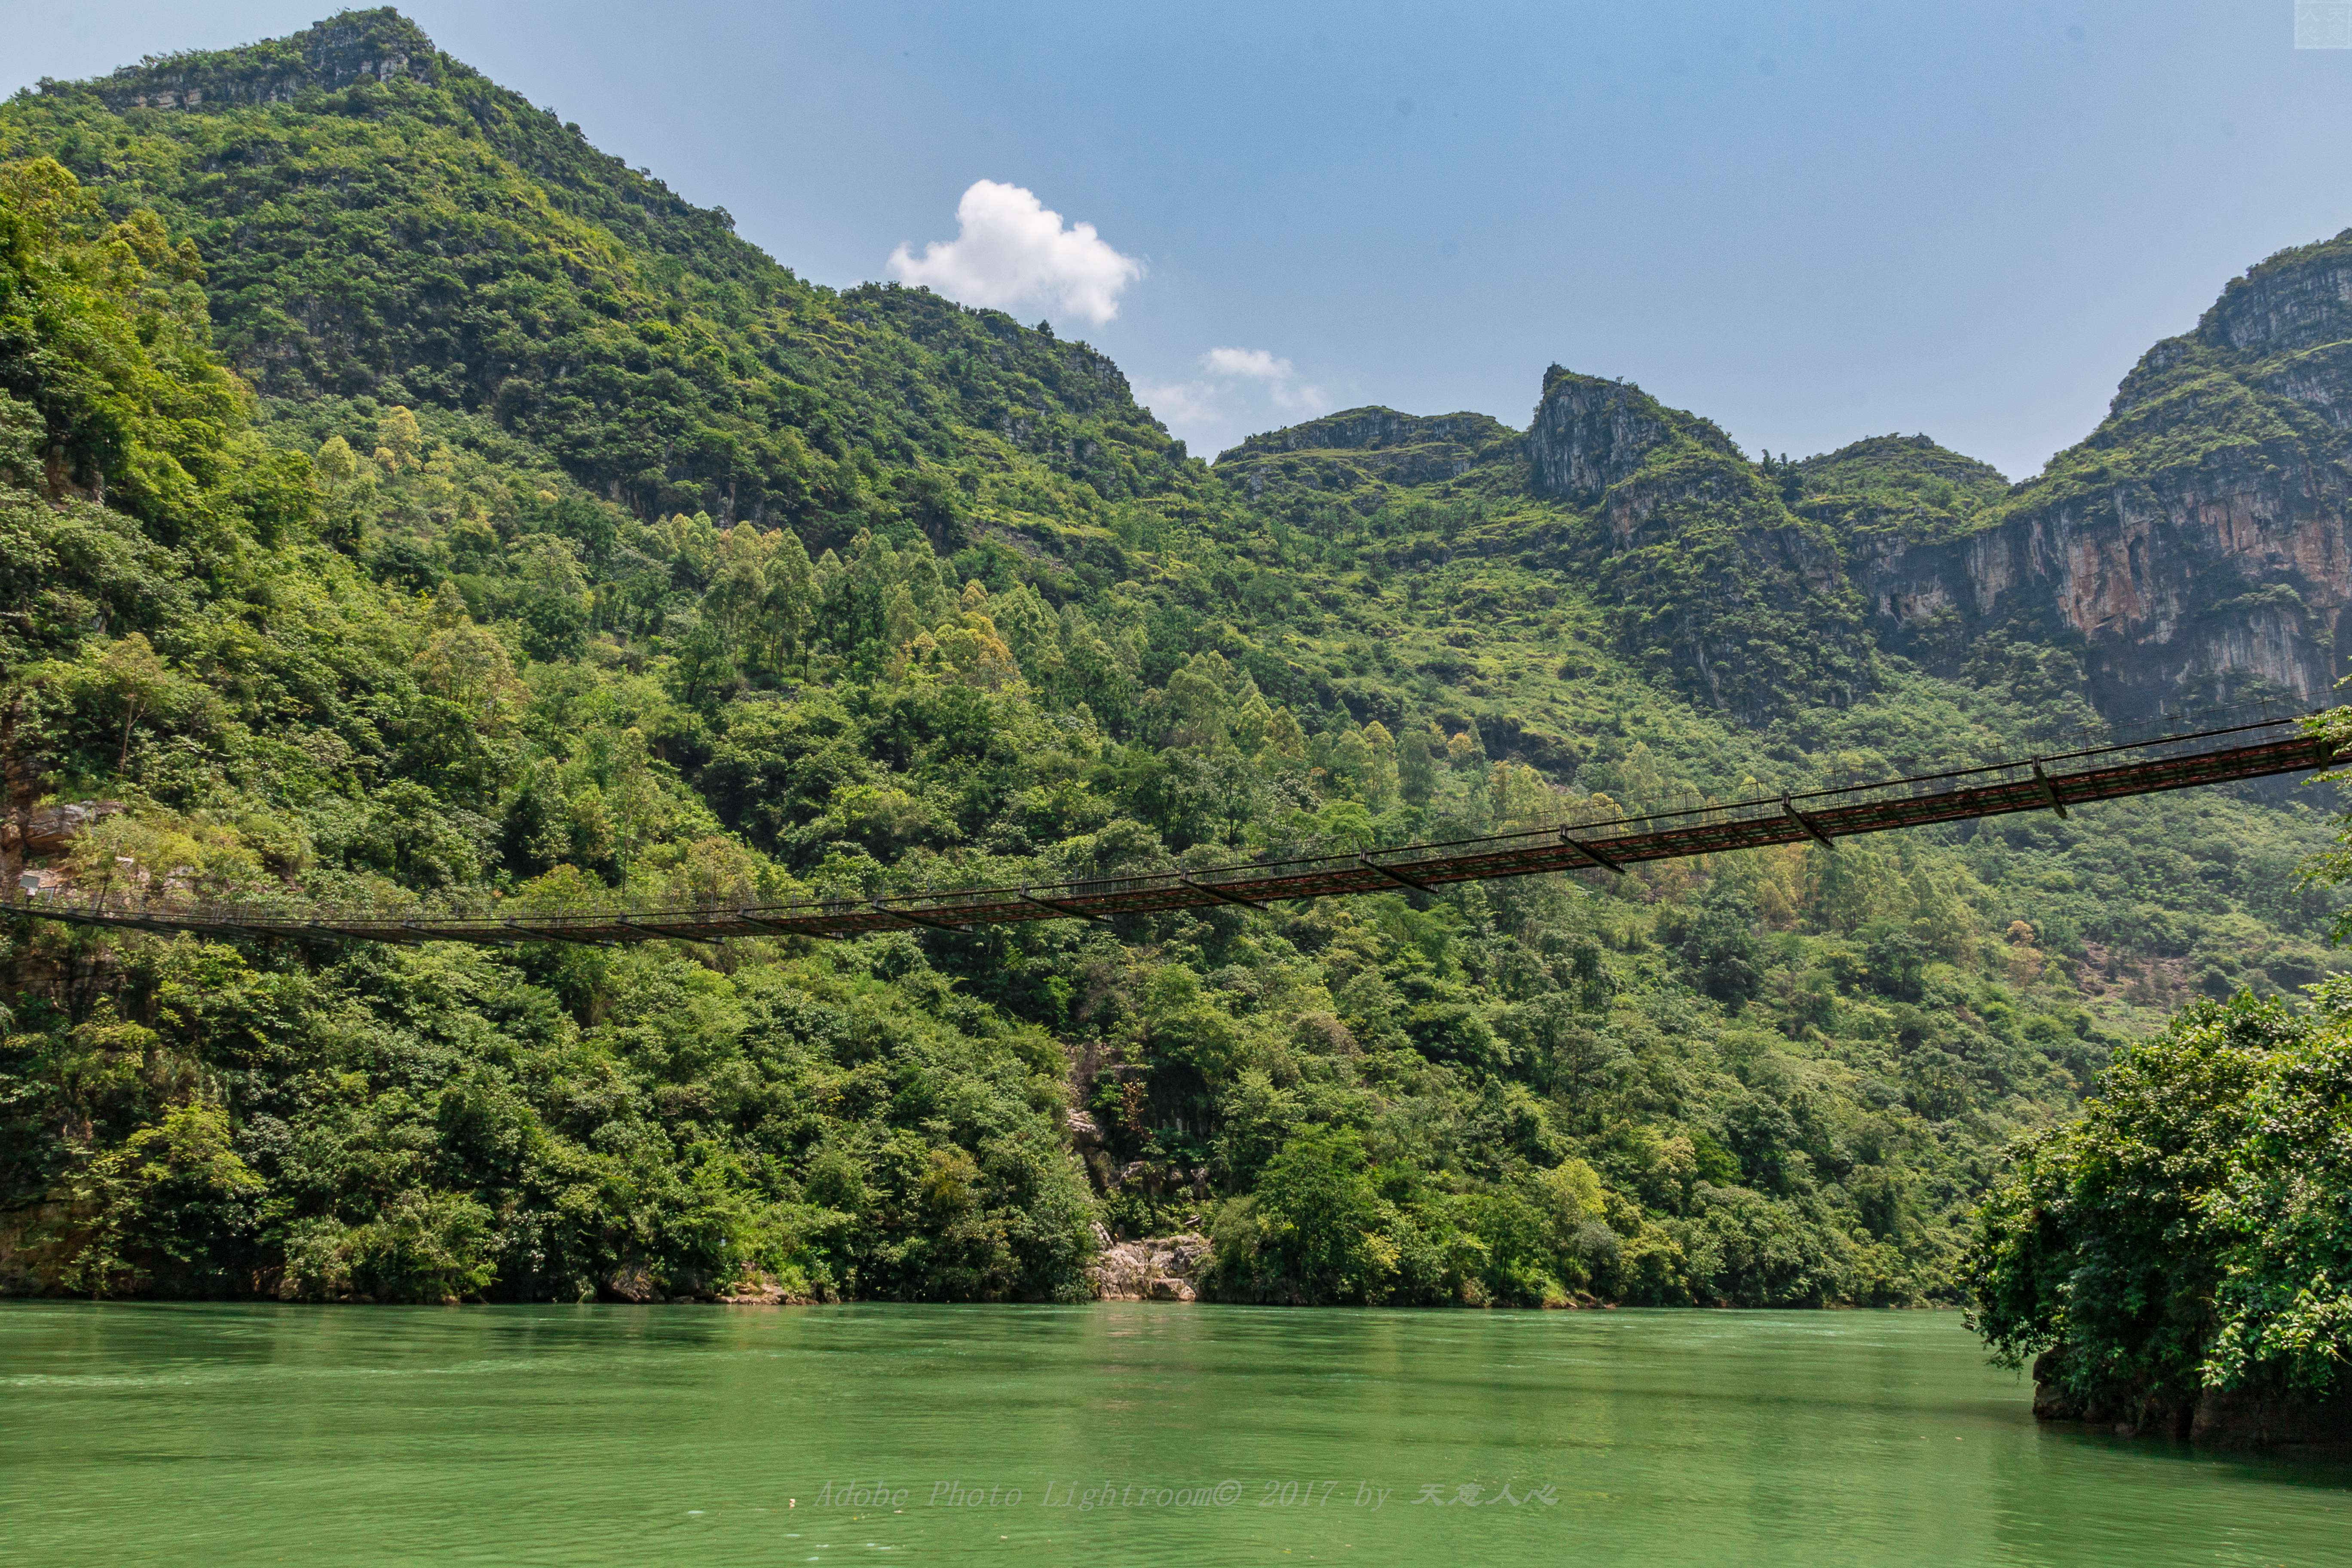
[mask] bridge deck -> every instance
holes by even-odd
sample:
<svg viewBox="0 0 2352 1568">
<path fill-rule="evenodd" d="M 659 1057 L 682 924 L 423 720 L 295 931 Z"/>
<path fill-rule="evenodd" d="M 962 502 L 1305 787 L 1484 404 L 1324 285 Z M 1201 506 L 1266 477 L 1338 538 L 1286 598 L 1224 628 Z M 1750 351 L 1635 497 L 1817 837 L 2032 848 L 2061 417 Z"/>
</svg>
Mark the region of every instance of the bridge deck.
<svg viewBox="0 0 2352 1568">
<path fill-rule="evenodd" d="M 398 915 L 366 911 L 191 905 L 128 898 L 22 900 L 5 907 L 17 915 L 95 925 L 236 937 L 500 943 L 540 941 L 604 944 L 668 939 L 701 942 L 768 936 L 847 937 L 896 929 L 964 931 L 1034 921 L 1114 916 L 1367 893 L 1559 871 L 1599 870 L 1612 875 L 1630 865 L 1812 840 L 1829 844 L 1864 834 L 2090 803 L 2319 769 L 2338 760 L 2327 742 L 2300 731 L 2298 720 L 2273 720 L 1923 777 L 1370 852 L 1141 876 L 848 900 L 769 905 L 669 907 L 625 912 Z"/>
</svg>

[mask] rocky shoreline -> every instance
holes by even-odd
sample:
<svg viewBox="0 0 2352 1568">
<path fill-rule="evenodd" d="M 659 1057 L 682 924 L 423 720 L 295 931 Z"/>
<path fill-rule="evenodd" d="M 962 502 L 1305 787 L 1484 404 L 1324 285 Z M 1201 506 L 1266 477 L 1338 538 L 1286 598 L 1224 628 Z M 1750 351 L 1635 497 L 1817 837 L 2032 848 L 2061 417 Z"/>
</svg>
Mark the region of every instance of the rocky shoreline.
<svg viewBox="0 0 2352 1568">
<path fill-rule="evenodd" d="M 1189 1302 L 1198 1300 L 1200 1272 L 1209 1258 L 1212 1245 L 1208 1237 L 1194 1232 L 1116 1243 L 1097 1226 L 1098 1257 L 1088 1271 L 1098 1299 L 1108 1300 L 1161 1300 Z"/>
<path fill-rule="evenodd" d="M 2323 1402 L 2292 1395 L 2204 1389 L 2186 1397 L 2114 1384 L 2084 1399 L 2063 1390 L 2053 1382 L 2051 1354 L 2036 1360 L 2033 1413 L 2042 1422 L 2102 1427 L 2126 1436 L 2154 1436 L 2223 1450 L 2273 1453 L 2290 1457 L 2352 1458 L 2352 1390 Z"/>
<path fill-rule="evenodd" d="M 1087 1274 L 1096 1300 L 1192 1302 L 1200 1299 L 1200 1275 L 1211 1257 L 1212 1244 L 1208 1237 L 1195 1232 L 1117 1242 L 1099 1223 L 1094 1227 L 1098 1251 Z M 724 1305 L 788 1306 L 819 1304 L 824 1298 L 797 1293 L 766 1275 L 745 1277 L 720 1289 L 664 1297 L 645 1269 L 616 1272 L 601 1292 L 606 1300 L 649 1305 L 668 1300 L 704 1300 Z"/>
</svg>

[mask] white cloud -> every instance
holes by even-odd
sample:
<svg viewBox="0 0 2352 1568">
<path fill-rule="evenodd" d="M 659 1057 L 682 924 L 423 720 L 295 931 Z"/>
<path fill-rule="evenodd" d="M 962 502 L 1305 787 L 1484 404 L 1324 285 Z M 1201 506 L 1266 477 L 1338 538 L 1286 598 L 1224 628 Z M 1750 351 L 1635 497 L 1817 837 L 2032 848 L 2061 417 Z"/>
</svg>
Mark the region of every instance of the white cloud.
<svg viewBox="0 0 2352 1568">
<path fill-rule="evenodd" d="M 892 273 L 908 284 L 927 286 L 964 304 L 1002 309 L 1037 301 L 1101 324 L 1117 317 L 1120 294 L 1146 272 L 1142 260 L 1118 253 L 1088 222 L 1068 225 L 1027 188 L 983 179 L 968 187 L 956 208 L 960 232 L 953 241 L 930 241 L 919 257 L 904 243 L 887 259 Z"/>
<path fill-rule="evenodd" d="M 1174 432 L 1208 452 L 1254 429 L 1263 429 L 1328 411 L 1332 405 L 1323 387 L 1303 381 L 1292 362 L 1264 349 L 1221 345 L 1198 356 L 1198 376 L 1162 384 L 1135 383 L 1135 396 Z"/>
<path fill-rule="evenodd" d="M 1286 358 L 1277 358 L 1266 350 L 1218 346 L 1202 356 L 1202 368 L 1220 375 L 1273 381 L 1286 381 L 1295 374 L 1294 365 Z"/>
<path fill-rule="evenodd" d="M 1136 400 L 1171 427 L 1195 427 L 1219 420 L 1224 413 L 1218 400 L 1218 387 L 1203 380 L 1164 384 L 1134 383 L 1133 390 Z"/>
<path fill-rule="evenodd" d="M 1216 346 L 1202 355 L 1200 363 L 1210 374 L 1232 380 L 1262 381 L 1276 407 L 1294 412 L 1318 409 L 1328 402 L 1321 388 L 1300 381 L 1292 362 L 1264 349 Z"/>
</svg>

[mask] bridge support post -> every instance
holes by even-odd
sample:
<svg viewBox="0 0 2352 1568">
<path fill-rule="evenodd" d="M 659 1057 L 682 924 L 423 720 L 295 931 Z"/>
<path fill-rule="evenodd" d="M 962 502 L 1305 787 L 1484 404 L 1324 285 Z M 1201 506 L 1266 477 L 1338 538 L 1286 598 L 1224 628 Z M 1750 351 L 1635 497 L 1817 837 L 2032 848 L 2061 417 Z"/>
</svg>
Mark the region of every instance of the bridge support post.
<svg viewBox="0 0 2352 1568">
<path fill-rule="evenodd" d="M 885 916 L 951 934 L 965 935 L 972 934 L 971 927 L 927 918 L 901 910 L 890 908 L 879 900 L 869 900 L 870 907 Z"/>
<path fill-rule="evenodd" d="M 2068 809 L 2059 796 L 2055 784 L 2045 773 L 2039 760 L 2031 763 L 2032 773 L 2039 793 L 2045 805 L 2062 819 L 2068 818 Z"/>
<path fill-rule="evenodd" d="M 1196 881 L 1191 876 L 1180 873 L 1180 879 L 1186 886 L 1223 902 L 1262 912 L 1272 912 L 1266 905 L 1224 890 L 1214 886 Z"/>
<path fill-rule="evenodd" d="M 1790 796 L 1784 794 L 1780 802 L 1785 815 L 1795 823 L 1814 841 L 1826 849 L 1834 850 L 1836 846 L 1832 837 L 1823 832 L 1811 818 L 1796 808 Z"/>
<path fill-rule="evenodd" d="M 1575 850 L 1588 860 L 1593 867 L 1623 875 L 1625 868 L 1616 860 L 1596 849 L 1588 844 L 1571 837 L 1567 830 L 1561 829 L 1559 835 L 1560 844 Z"/>
</svg>

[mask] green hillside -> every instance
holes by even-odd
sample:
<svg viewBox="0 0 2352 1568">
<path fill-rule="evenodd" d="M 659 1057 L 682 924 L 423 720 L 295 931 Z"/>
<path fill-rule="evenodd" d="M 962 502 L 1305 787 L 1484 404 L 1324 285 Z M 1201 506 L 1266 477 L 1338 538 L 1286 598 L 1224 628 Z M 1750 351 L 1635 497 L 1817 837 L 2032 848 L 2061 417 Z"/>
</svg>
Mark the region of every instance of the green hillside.
<svg viewBox="0 0 2352 1568">
<path fill-rule="evenodd" d="M 2093 722 L 2080 648 L 2003 633 L 1966 641 L 1941 679 L 1876 636 L 1845 562 L 1870 531 L 1962 535 L 1999 478 L 1931 445 L 1878 441 L 1801 464 L 1752 463 L 1707 421 L 1555 366 L 1524 435 L 1489 417 L 1356 411 L 1192 460 L 1087 346 L 917 290 L 816 289 L 380 11 L 243 50 L 171 58 L 0 105 L 0 731 L 9 879 L 385 907 L 863 893 L 1216 864 L 1252 853 L 1364 848 L 1534 818 L 1978 760 Z M 1082 1296 L 1097 1236 L 1211 1231 L 1213 1291 L 1236 1300 L 1541 1304 L 1571 1299 L 1796 1304 L 1948 1298 L 1959 1222 L 2016 1134 L 2065 1115 L 2110 1048 L 2190 994 L 2290 989 L 2319 977 L 2336 903 L 2294 873 L 2329 837 L 2320 805 L 2213 793 L 1600 878 L 993 931 L 632 949 L 293 949 L 9 926 L 0 1060 L 0 1287 L 389 1300 L 701 1296 L 755 1282 L 793 1295 L 1055 1300 Z"/>
</svg>

